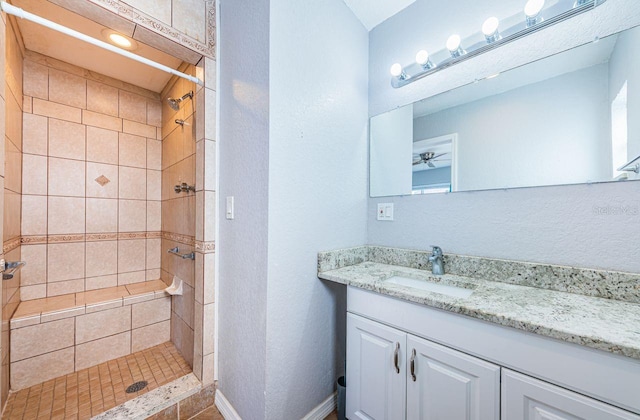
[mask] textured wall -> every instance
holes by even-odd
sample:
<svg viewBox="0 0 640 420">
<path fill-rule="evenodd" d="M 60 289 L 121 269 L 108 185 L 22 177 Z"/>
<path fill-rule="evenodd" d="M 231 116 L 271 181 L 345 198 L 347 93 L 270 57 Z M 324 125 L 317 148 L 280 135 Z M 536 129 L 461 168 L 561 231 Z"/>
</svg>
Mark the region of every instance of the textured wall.
<svg viewBox="0 0 640 420">
<path fill-rule="evenodd" d="M 367 32 L 341 0 L 325 0 L 313 2 L 296 2 L 272 0 L 270 31 L 269 233 L 269 275 L 268 294 L 266 419 L 301 418 L 333 392 L 335 379 L 344 370 L 344 290 L 317 279 L 317 251 L 360 245 L 366 241 L 365 219 L 367 186 Z"/>
<path fill-rule="evenodd" d="M 370 199 L 368 213 L 369 243 L 374 244 L 425 249 L 434 244 L 442 246 L 445 252 L 501 258 L 628 271 L 640 271 L 636 248 L 628 245 L 629 241 L 640 234 L 640 203 L 637 198 L 640 187 L 639 183 L 617 183 L 455 193 L 451 194 Z M 449 89 L 453 86 L 495 73 L 498 65 L 515 62 L 525 58 L 519 51 L 526 51 L 527 58 L 591 40 L 595 34 L 602 35 L 640 22 L 640 12 L 630 0 L 609 0 L 596 10 L 498 49 L 441 72 L 438 77 L 424 79 L 394 92 L 388 86 L 388 78 L 382 82 L 376 68 L 387 62 L 393 42 L 377 42 L 384 37 L 382 33 L 371 33 L 370 51 L 378 51 L 370 60 L 370 115 Z M 376 204 L 380 202 L 395 202 L 395 222 L 375 221 Z M 570 33 L 572 39 L 552 35 Z M 399 40 L 392 32 L 386 34 Z"/>
<path fill-rule="evenodd" d="M 263 419 L 265 407 L 266 319 L 267 305 L 267 256 L 269 127 L 269 0 L 234 0 L 220 3 L 220 37 L 224 40 L 219 47 L 219 152 L 221 157 L 219 171 L 219 198 L 223 215 L 225 196 L 235 196 L 235 220 L 220 219 L 218 240 L 219 274 L 219 388 L 243 419 Z"/>
</svg>

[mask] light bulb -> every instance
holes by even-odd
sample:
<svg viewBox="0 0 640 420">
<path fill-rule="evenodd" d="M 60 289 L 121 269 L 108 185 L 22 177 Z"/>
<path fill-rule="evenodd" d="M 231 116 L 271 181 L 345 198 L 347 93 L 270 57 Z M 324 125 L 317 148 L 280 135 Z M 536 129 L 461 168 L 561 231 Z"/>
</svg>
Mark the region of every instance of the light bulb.
<svg viewBox="0 0 640 420">
<path fill-rule="evenodd" d="M 529 0 L 526 4 L 524 10 L 526 16 L 532 18 L 537 16 L 540 12 L 544 6 L 545 2 L 544 0 Z"/>
<path fill-rule="evenodd" d="M 499 20 L 495 17 L 491 17 L 487 19 L 486 20 L 482 26 L 482 31 L 485 36 L 488 37 L 492 36 L 497 32 L 499 24 Z"/>
<path fill-rule="evenodd" d="M 112 33 L 109 35 L 109 39 L 115 44 L 124 48 L 130 48 L 132 45 L 131 41 L 122 35 L 116 33 Z"/>
<path fill-rule="evenodd" d="M 403 72 L 402 67 L 399 63 L 395 63 L 391 66 L 390 71 L 391 75 L 395 77 L 399 77 L 401 76 Z"/>
<path fill-rule="evenodd" d="M 427 51 L 425 50 L 420 50 L 416 55 L 415 59 L 417 64 L 421 65 L 425 65 L 429 60 L 429 55 Z"/>
<path fill-rule="evenodd" d="M 446 43 L 446 45 L 447 49 L 451 52 L 455 52 L 456 51 L 460 48 L 461 40 L 460 36 L 456 34 L 454 34 L 449 37 Z"/>
</svg>

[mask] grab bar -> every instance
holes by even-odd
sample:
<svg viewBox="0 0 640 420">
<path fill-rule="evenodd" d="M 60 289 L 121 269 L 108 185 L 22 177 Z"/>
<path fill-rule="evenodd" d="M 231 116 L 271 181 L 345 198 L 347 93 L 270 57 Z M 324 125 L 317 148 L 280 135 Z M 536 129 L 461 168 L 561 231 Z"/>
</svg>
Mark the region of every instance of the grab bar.
<svg viewBox="0 0 640 420">
<path fill-rule="evenodd" d="M 184 259 L 188 259 L 195 260 L 195 253 L 193 252 L 185 254 L 180 253 L 180 251 L 179 247 L 175 247 L 170 249 L 166 252 L 176 255 Z"/>
<path fill-rule="evenodd" d="M 15 272 L 17 272 L 22 266 L 26 265 L 26 262 L 22 261 L 11 262 L 7 262 L 5 261 L 4 263 L 3 280 L 8 280 L 13 279 Z"/>
</svg>

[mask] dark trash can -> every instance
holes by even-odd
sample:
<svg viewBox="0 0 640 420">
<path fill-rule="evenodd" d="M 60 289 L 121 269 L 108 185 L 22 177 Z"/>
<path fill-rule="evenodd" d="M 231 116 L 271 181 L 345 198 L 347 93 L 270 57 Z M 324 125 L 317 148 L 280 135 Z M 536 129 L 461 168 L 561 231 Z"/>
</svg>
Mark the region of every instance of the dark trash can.
<svg viewBox="0 0 640 420">
<path fill-rule="evenodd" d="M 346 420 L 345 413 L 346 388 L 345 376 L 342 376 L 337 379 L 336 383 L 337 391 L 337 406 L 338 420 Z"/>
</svg>

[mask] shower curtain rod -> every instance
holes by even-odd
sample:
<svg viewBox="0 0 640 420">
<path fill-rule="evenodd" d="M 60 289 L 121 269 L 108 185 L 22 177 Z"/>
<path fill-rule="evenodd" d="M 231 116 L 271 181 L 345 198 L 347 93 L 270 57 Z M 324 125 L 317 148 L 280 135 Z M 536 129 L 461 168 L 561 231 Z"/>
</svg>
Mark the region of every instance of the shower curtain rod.
<svg viewBox="0 0 640 420">
<path fill-rule="evenodd" d="M 138 55 L 114 46 L 108 43 L 91 37 L 79 32 L 25 11 L 4 1 L 0 1 L 0 10 L 20 18 L 25 19 L 54 30 L 73 37 L 96 46 L 142 63 L 160 70 L 189 80 L 201 86 L 202 82 L 199 78 L 178 71 L 172 68 Z"/>
</svg>

